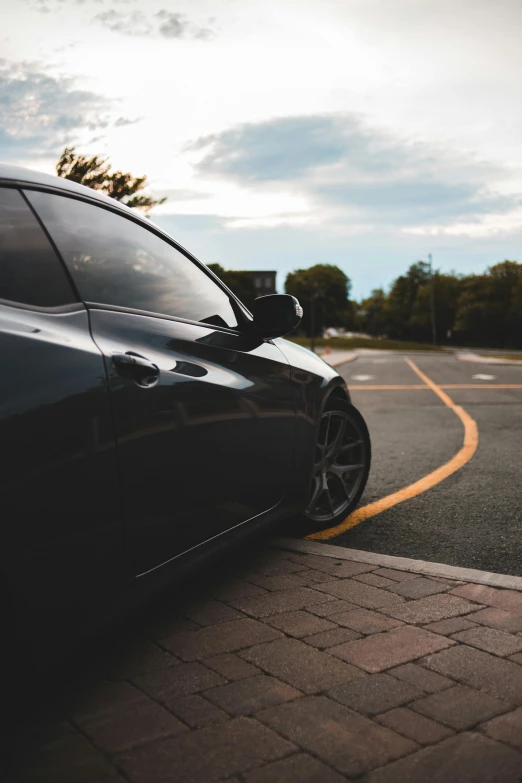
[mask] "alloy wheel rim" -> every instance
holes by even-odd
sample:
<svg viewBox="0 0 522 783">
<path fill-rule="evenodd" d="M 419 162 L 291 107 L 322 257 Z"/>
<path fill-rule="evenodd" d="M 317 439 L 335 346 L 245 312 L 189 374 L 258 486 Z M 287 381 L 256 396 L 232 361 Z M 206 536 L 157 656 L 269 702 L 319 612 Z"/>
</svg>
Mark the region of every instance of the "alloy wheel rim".
<svg viewBox="0 0 522 783">
<path fill-rule="evenodd" d="M 323 523 L 332 520 L 349 508 L 360 487 L 366 463 L 366 448 L 362 432 L 357 422 L 349 414 L 342 411 L 327 411 L 322 416 L 316 448 L 309 504 L 305 514 L 310 520 Z"/>
</svg>

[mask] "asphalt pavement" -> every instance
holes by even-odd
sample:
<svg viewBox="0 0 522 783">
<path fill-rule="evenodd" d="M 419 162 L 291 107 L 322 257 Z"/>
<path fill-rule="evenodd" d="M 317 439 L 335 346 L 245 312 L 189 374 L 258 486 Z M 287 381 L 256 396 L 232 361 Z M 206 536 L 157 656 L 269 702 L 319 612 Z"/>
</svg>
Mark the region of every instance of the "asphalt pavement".
<svg viewBox="0 0 522 783">
<path fill-rule="evenodd" d="M 478 385 L 477 389 L 445 388 L 445 392 L 475 420 L 479 435 L 478 449 L 469 463 L 431 489 L 366 520 L 357 526 L 328 540 L 328 544 L 522 576 L 522 366 L 482 365 L 459 361 L 455 356 L 417 354 L 408 356 L 436 385 Z M 421 385 L 422 381 L 406 361 L 407 355 L 375 353 L 361 356 L 355 361 L 336 368 L 349 384 L 354 403 L 365 416 L 372 438 L 373 462 L 368 485 L 360 505 L 370 503 L 417 481 L 449 460 L 459 451 L 463 442 L 463 426 L 453 411 L 443 403 L 431 389 L 369 389 L 368 386 Z M 520 389 L 498 389 L 493 386 L 519 384 Z"/>
</svg>

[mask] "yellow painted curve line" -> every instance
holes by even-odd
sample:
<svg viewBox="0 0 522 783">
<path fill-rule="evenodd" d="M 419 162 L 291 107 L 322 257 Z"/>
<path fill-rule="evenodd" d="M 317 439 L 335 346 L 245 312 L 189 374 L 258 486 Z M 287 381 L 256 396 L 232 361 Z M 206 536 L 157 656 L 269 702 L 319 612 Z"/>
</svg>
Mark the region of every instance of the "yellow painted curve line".
<svg viewBox="0 0 522 783">
<path fill-rule="evenodd" d="M 480 384 L 443 384 L 438 387 L 441 389 L 452 389 L 461 390 L 474 389 L 472 390 L 497 389 L 505 390 L 514 389 L 522 389 L 522 384 L 491 384 L 484 383 Z M 424 384 L 420 385 L 382 385 L 352 384 L 351 390 L 382 391 L 425 390 L 430 390 L 430 387 Z"/>
<path fill-rule="evenodd" d="M 478 445 L 478 429 L 475 420 L 460 406 L 456 405 L 450 397 L 409 359 L 405 358 L 406 362 L 412 369 L 424 382 L 455 414 L 462 422 L 464 429 L 464 438 L 462 447 L 455 456 L 439 468 L 412 484 L 379 500 L 355 510 L 341 523 L 337 526 L 308 535 L 305 539 L 320 541 L 336 537 L 347 530 L 356 526 L 365 520 L 409 499 L 417 496 L 435 486 L 460 469 L 473 457 Z"/>
</svg>

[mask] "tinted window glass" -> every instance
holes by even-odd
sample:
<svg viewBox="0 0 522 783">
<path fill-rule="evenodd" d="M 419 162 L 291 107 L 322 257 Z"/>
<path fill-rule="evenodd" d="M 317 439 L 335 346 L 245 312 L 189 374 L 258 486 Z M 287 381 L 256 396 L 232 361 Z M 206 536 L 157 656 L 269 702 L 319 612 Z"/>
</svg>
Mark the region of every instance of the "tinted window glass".
<svg viewBox="0 0 522 783">
<path fill-rule="evenodd" d="M 0 298 L 21 304 L 43 307 L 52 307 L 74 303 L 76 299 L 60 261 L 40 225 L 19 191 L 8 188 L 0 188 Z"/>
<path fill-rule="evenodd" d="M 147 229 L 113 212 L 75 199 L 29 190 L 27 194 L 57 246 L 84 301 L 142 310 L 235 328 L 237 323 L 229 298 L 202 270 L 174 247 Z"/>
</svg>

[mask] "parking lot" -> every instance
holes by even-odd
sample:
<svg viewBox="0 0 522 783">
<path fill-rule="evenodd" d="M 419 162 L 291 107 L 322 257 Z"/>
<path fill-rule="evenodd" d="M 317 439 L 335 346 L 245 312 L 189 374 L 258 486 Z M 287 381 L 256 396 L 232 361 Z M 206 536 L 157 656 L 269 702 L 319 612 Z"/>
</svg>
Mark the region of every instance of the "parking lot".
<svg viewBox="0 0 522 783">
<path fill-rule="evenodd" d="M 331 544 L 511 574 L 522 574 L 521 524 L 522 520 L 522 489 L 520 482 L 522 427 L 522 365 L 483 364 L 458 360 L 453 356 L 414 354 L 408 356 L 382 353 L 363 356 L 338 368 L 350 387 L 354 403 L 361 409 L 369 425 L 373 447 L 373 463 L 368 485 L 361 505 L 372 503 L 422 479 L 452 459 L 463 446 L 464 429 L 462 422 L 413 369 L 410 362 L 439 387 L 477 423 L 478 443 L 471 459 L 455 472 L 426 491 L 368 519 L 343 533 L 332 531 L 326 540 Z"/>
</svg>

